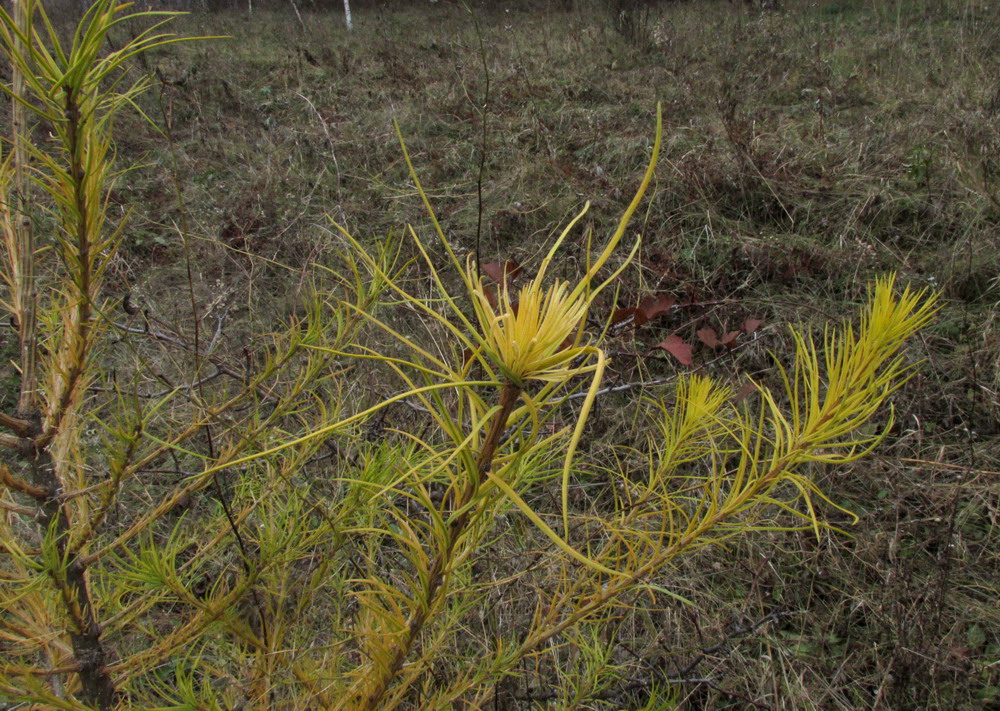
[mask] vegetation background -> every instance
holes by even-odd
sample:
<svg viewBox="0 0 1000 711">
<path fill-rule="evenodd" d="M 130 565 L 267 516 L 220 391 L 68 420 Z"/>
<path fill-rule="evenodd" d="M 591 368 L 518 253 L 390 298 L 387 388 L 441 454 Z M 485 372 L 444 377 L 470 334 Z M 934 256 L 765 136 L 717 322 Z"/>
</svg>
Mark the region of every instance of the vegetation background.
<svg viewBox="0 0 1000 711">
<path fill-rule="evenodd" d="M 1000 5 L 984 0 L 785 0 L 779 9 L 711 0 L 635 3 L 578 1 L 482 3 L 474 15 L 453 2 L 352 3 L 354 30 L 347 33 L 341 6 L 240 4 L 177 19 L 172 32 L 227 38 L 165 47 L 137 58 L 136 71 L 154 75 L 154 87 L 138 103 L 154 124 L 127 114 L 116 121 L 117 159 L 136 166 L 111 195 L 113 214 L 128 215 L 124 246 L 106 277 L 106 288 L 180 333 L 191 329 L 186 257 L 196 266 L 192 286 L 201 322 L 222 332 L 234 359 L 254 351 L 253 335 L 300 312 L 316 264 L 335 264 L 341 245 L 328 214 L 364 241 L 425 220 L 391 124 L 397 120 L 446 233 L 461 254 L 480 246 L 483 261 L 532 265 L 582 201 L 594 202 L 587 218 L 598 236 L 608 235 L 632 196 L 649 153 L 654 106 L 664 103 L 664 152 L 639 225 L 645 238 L 637 266 L 623 275 L 617 303 L 605 302 L 606 315 L 659 293 L 680 304 L 640 326 L 625 321 L 611 329 L 609 386 L 631 386 L 601 395 L 588 427 L 584 457 L 637 434 L 636 405 L 688 367 L 656 345 L 672 334 L 692 346 L 692 366 L 717 375 L 775 378 L 767 352 L 792 353 L 787 321 L 820 328 L 854 312 L 874 277 L 887 271 L 943 294 L 944 307 L 916 347 L 925 362 L 896 396 L 891 441 L 856 465 L 814 473 L 831 500 L 861 516 L 846 532 L 754 534 L 679 561 L 671 588 L 698 608 L 676 607 L 642 628 L 617 630 L 625 685 L 602 702 L 614 709 L 649 680 L 648 667 L 667 669 L 684 709 L 981 709 L 1000 704 L 1000 553 L 996 548 L 1000 501 Z M 419 411 L 389 409 L 369 434 L 375 440 L 419 423 Z M 713 346 L 703 329 L 724 335 L 750 318 L 764 322 L 731 349 Z M 529 685 L 511 699 L 516 709 L 559 702 Z M 351 393 L 360 401 L 388 396 L 393 386 L 371 381 Z M 17 371 L 3 365 L 4 407 L 17 400 Z M 17 358 L 17 335 L 1 336 L 5 363 Z M 600 480 L 576 493 L 600 498 Z M 126 24 L 116 30 L 122 43 L 137 30 Z M 560 268 L 572 273 L 579 267 L 569 256 Z M 69 7 L 49 11 L 70 23 Z"/>
</svg>

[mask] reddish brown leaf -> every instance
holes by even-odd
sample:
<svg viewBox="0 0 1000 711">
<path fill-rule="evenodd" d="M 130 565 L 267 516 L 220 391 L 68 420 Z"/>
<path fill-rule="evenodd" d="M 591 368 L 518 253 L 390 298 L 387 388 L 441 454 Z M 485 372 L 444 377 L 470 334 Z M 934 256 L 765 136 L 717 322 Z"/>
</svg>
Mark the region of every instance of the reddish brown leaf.
<svg viewBox="0 0 1000 711">
<path fill-rule="evenodd" d="M 654 346 L 666 351 L 672 355 L 683 365 L 688 366 L 693 365 L 692 352 L 692 347 L 686 343 L 678 336 L 673 334 Z"/>
<path fill-rule="evenodd" d="M 757 386 L 752 382 L 746 382 L 736 393 L 730 402 L 737 403 L 747 398 L 748 396 L 757 391 Z"/>
<path fill-rule="evenodd" d="M 509 280 L 515 279 L 522 273 L 522 268 L 515 260 L 507 260 L 502 265 L 498 262 L 487 262 L 481 263 L 481 270 L 494 281 L 499 284 Z"/>
<path fill-rule="evenodd" d="M 718 338 L 714 329 L 710 328 L 704 328 L 697 331 L 696 335 L 697 335 L 700 341 L 710 348 L 714 349 L 723 344 Z"/>
<path fill-rule="evenodd" d="M 666 312 L 676 303 L 676 299 L 664 293 L 650 295 L 644 298 L 636 310 L 635 317 L 636 325 L 639 326 L 661 314 Z"/>
<path fill-rule="evenodd" d="M 463 365 L 468 364 L 475 354 L 474 350 L 470 348 L 463 349 Z"/>
<path fill-rule="evenodd" d="M 721 340 L 721 343 L 728 349 L 732 349 L 736 344 L 738 338 L 742 331 L 731 331 L 726 333 Z"/>
<path fill-rule="evenodd" d="M 757 330 L 764 321 L 760 319 L 751 318 L 747 318 L 744 322 L 742 326 L 743 331 L 748 334 L 751 334 Z"/>
<path fill-rule="evenodd" d="M 481 270 L 495 282 L 500 283 L 503 281 L 503 276 L 504 272 L 503 267 L 499 262 L 485 262 L 480 265 Z"/>
<path fill-rule="evenodd" d="M 615 310 L 612 316 L 611 325 L 616 325 L 625 321 L 629 318 L 634 316 L 636 312 L 636 308 L 632 307 L 627 308 L 620 308 Z"/>
<path fill-rule="evenodd" d="M 496 290 L 492 285 L 486 284 L 483 288 L 483 293 L 493 310 L 496 311 L 498 303 L 498 300 Z"/>
</svg>

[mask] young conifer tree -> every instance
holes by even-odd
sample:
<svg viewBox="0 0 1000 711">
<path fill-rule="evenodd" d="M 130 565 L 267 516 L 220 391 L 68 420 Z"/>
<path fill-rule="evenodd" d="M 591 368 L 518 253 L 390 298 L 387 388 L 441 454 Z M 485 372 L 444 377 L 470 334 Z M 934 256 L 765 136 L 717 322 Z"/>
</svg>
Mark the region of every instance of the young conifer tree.
<svg viewBox="0 0 1000 711">
<path fill-rule="evenodd" d="M 0 49 L 14 76 L 3 88 L 14 109 L 13 131 L 0 158 L 0 208 L 5 250 L 6 307 L 20 335 L 20 395 L 16 411 L 0 414 L 0 443 L 10 454 L 0 467 L 0 698 L 70 709 L 141 707 L 169 694 L 192 704 L 204 690 L 186 681 L 200 676 L 199 640 L 221 636 L 247 667 L 246 683 L 256 689 L 269 672 L 267 598 L 259 586 L 270 562 L 252 534 L 244 533 L 248 518 L 260 518 L 261 499 L 315 456 L 321 442 L 242 470 L 225 472 L 225 462 L 270 447 L 291 426 L 336 417 L 336 370 L 327 354 L 306 347 L 322 345 L 329 350 L 346 341 L 381 289 L 378 277 L 363 273 L 350 254 L 342 255 L 348 276 L 330 275 L 333 292 L 355 309 L 323 308 L 318 299 L 306 305 L 305 315 L 274 334 L 261 334 L 240 362 L 218 346 L 223 323 L 207 333 L 193 290 L 190 321 L 165 323 L 107 287 L 128 221 L 113 224 L 108 212 L 111 192 L 122 175 L 115 163 L 112 129 L 116 115 L 133 108 L 149 81 L 129 77 L 134 56 L 179 40 L 161 30 L 173 13 L 127 13 L 127 6 L 100 0 L 88 8 L 68 46 L 39 3 L 18 0 L 12 16 L 0 7 Z M 136 19 L 150 26 L 116 49 L 109 48 L 109 32 L 132 27 Z M 282 527 L 293 513 L 281 508 L 267 522 Z M 174 669 L 174 680 L 161 689 L 164 663 Z M 392 274 L 390 250 L 375 259 Z M 199 495 L 210 503 L 196 508 L 190 502 Z"/>
<path fill-rule="evenodd" d="M 606 625 L 635 614 L 639 598 L 671 599 L 670 570 L 678 556 L 750 531 L 823 527 L 819 505 L 832 505 L 809 477 L 810 463 L 848 463 L 871 451 L 889 431 L 859 434 L 908 373 L 901 347 L 933 315 L 933 300 L 878 279 L 858 325 L 829 329 L 821 345 L 794 329 L 795 355 L 776 393 L 759 383 L 755 398 L 738 399 L 727 384 L 699 374 L 680 379 L 672 398 L 649 407 L 656 434 L 648 443 L 624 443 L 615 456 L 643 464 L 624 473 L 613 458 L 589 460 L 613 479 L 612 498 L 588 509 L 570 500 L 571 483 L 588 472 L 576 454 L 607 363 L 600 336 L 587 324 L 597 295 L 627 268 L 639 245 L 614 259 L 655 172 L 662 125 L 640 188 L 610 238 L 575 280 L 555 276 L 559 251 L 588 208 L 568 224 L 529 279 L 490 284 L 443 234 L 403 147 L 446 265 L 411 228 L 416 264 L 401 264 L 398 239 L 367 247 L 342 229 L 341 271 L 307 301 L 304 317 L 271 335 L 244 361 L 226 358 L 220 324 L 209 340 L 194 295 L 188 327 L 169 330 L 148 312 L 109 295 L 106 280 L 121 245 L 123 224 L 112 225 L 106 208 L 117 174 L 112 146 L 113 117 L 131 106 L 147 84 L 126 81 L 129 58 L 176 39 L 160 32 L 164 13 L 139 13 L 155 24 L 119 49 L 107 51 L 107 35 L 129 17 L 109 0 L 98 0 L 67 48 L 40 7 L 25 4 L 12 16 L 0 9 L 0 39 L 15 80 L 5 90 L 20 111 L 0 173 L 0 208 L 6 248 L 6 303 L 20 334 L 21 392 L 16 411 L 0 414 L 1 443 L 10 453 L 0 468 L 0 696 L 49 708 L 368 709 L 489 709 L 504 703 L 505 683 L 531 666 L 548 672 L 553 696 L 574 707 L 594 701 L 617 679 Z M 396 380 L 398 393 L 349 409 L 358 364 Z M 420 319 L 433 347 L 378 314 L 383 301 Z M 400 403 L 418 413 L 414 426 L 366 438 Z M 51 127 L 51 140 L 32 141 L 30 118 Z M 670 707 L 667 692 L 646 708 Z M 407 281 L 408 270 L 420 270 L 419 287 Z M 573 648 L 573 665 L 559 656 Z"/>
</svg>

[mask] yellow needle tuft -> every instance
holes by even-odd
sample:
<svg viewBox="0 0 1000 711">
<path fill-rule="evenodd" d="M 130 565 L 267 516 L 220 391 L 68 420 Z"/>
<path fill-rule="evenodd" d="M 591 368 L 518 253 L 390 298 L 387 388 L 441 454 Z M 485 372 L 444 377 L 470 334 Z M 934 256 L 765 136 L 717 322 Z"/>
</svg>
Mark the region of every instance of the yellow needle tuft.
<svg viewBox="0 0 1000 711">
<path fill-rule="evenodd" d="M 573 345 L 571 339 L 580 322 L 586 315 L 588 302 L 584 294 L 571 294 L 568 282 L 557 281 L 546 289 L 537 277 L 519 290 L 516 301 L 512 301 L 509 287 L 505 285 L 501 288 L 498 307 L 495 311 L 487 298 L 481 278 L 473 277 L 470 270 L 469 277 L 474 285 L 473 293 L 476 313 L 487 346 L 512 382 L 523 384 L 526 380 L 562 381 L 573 375 L 572 362 L 583 349 L 578 345 Z"/>
</svg>

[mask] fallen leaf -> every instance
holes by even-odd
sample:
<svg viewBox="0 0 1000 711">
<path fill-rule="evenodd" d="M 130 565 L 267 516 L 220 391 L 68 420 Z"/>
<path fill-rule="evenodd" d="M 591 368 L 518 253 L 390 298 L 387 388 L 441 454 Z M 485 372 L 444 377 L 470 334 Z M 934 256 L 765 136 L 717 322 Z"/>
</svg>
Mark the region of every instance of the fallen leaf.
<svg viewBox="0 0 1000 711">
<path fill-rule="evenodd" d="M 482 272 L 488 276 L 495 282 L 499 284 L 509 280 L 516 279 L 524 269 L 515 260 L 507 260 L 502 265 L 498 262 L 487 262 L 481 263 Z"/>
<path fill-rule="evenodd" d="M 492 285 L 486 284 L 483 287 L 483 293 L 493 310 L 496 311 L 498 303 L 498 300 L 496 290 Z"/>
<path fill-rule="evenodd" d="M 693 364 L 692 353 L 692 347 L 686 343 L 679 336 L 673 335 L 668 337 L 654 347 L 667 351 L 683 365 L 689 366 Z"/>
<path fill-rule="evenodd" d="M 760 319 L 751 318 L 747 318 L 744 322 L 742 326 L 742 330 L 746 333 L 751 334 L 757 330 L 764 321 Z"/>
<path fill-rule="evenodd" d="M 725 334 L 721 340 L 721 343 L 728 349 L 732 349 L 736 344 L 738 338 L 742 331 L 730 331 Z"/>
<path fill-rule="evenodd" d="M 707 346 L 714 349 L 723 344 L 718 338 L 714 329 L 710 328 L 704 328 L 697 331 L 696 334 L 700 341 Z"/>
<path fill-rule="evenodd" d="M 627 308 L 618 308 L 613 313 L 611 321 L 611 325 L 616 325 L 625 321 L 630 318 L 635 316 L 637 309 L 633 307 Z"/>
<path fill-rule="evenodd" d="M 757 391 L 757 386 L 752 382 L 747 382 L 738 390 L 731 400 L 732 403 L 737 403 L 745 399 L 750 395 Z"/>
<path fill-rule="evenodd" d="M 639 326 L 651 320 L 657 316 L 668 311 L 676 302 L 675 298 L 663 293 L 651 295 L 644 298 L 637 309 L 635 315 L 636 325 Z"/>
</svg>

